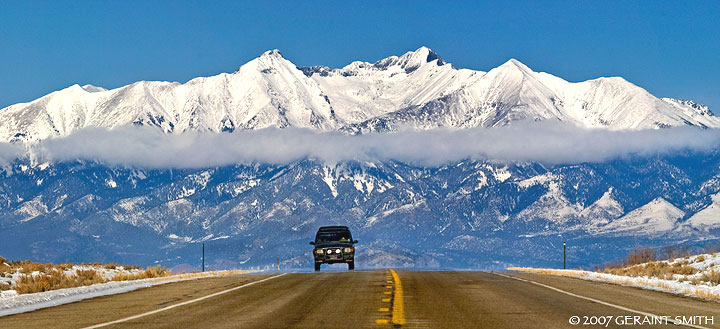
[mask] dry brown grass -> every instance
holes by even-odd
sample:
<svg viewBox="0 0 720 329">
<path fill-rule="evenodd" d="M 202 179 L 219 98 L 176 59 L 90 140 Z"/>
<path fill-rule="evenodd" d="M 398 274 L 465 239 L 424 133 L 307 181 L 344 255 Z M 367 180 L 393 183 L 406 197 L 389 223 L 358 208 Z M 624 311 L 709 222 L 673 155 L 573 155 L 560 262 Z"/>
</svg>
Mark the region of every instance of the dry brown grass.
<svg viewBox="0 0 720 329">
<path fill-rule="evenodd" d="M 671 261 L 677 258 L 681 258 L 689 256 L 693 253 L 688 246 L 681 246 L 667 245 L 662 247 L 662 251 L 663 257 Z"/>
<path fill-rule="evenodd" d="M 19 272 L 22 274 L 32 274 L 33 272 L 48 273 L 52 270 L 63 271 L 67 271 L 78 265 L 69 263 L 55 264 L 33 262 L 28 260 L 16 261 L 9 261 L 3 257 L 0 257 L 0 276 L 4 273 L 10 273 Z M 107 264 L 93 263 L 87 264 L 83 263 L 81 266 L 95 267 L 109 269 L 118 269 L 121 267 L 126 270 L 140 269 L 137 265 L 122 265 L 115 263 Z"/>
<path fill-rule="evenodd" d="M 720 271 L 719 271 L 712 270 L 704 273 L 703 274 L 700 280 L 711 283 L 715 285 L 716 285 L 720 284 Z"/>
<path fill-rule="evenodd" d="M 20 261 L 9 261 L 6 259 L 1 257 L 0 266 L 0 273 L 19 272 L 23 274 L 30 274 L 34 272 L 47 272 L 52 269 L 58 268 L 61 265 L 56 265 L 50 264 L 33 262 L 28 260 Z"/>
<path fill-rule="evenodd" d="M 625 260 L 625 265 L 634 265 L 646 263 L 651 262 L 657 260 L 657 253 L 654 249 L 647 247 L 641 247 L 635 249 L 628 254 Z"/>
<path fill-rule="evenodd" d="M 8 273 L 12 271 L 12 268 L 4 263 L 5 262 L 0 262 L 0 274 L 4 273 Z"/>
<path fill-rule="evenodd" d="M 123 281 L 153 278 L 169 276 L 172 273 L 166 268 L 159 265 L 157 266 L 149 267 L 145 270 L 141 272 L 135 273 L 119 273 L 114 276 L 110 281 Z"/>
<path fill-rule="evenodd" d="M 127 281 L 140 279 L 137 273 L 116 273 L 111 279 L 111 281 Z"/>
<path fill-rule="evenodd" d="M 2 281 L 4 282 L 0 282 L 0 291 L 9 290 L 11 289 L 10 284 L 6 282 Z"/>
<path fill-rule="evenodd" d="M 16 262 L 12 262 L 15 263 L 10 265 L 14 265 L 20 269 L 20 273 L 25 274 L 30 274 L 36 271 L 39 272 L 47 272 L 49 268 L 53 268 L 52 265 L 48 264 L 37 263 L 26 260 L 27 261 Z"/>
<path fill-rule="evenodd" d="M 627 267 L 615 268 L 606 268 L 601 272 L 611 274 L 635 277 L 656 277 L 666 279 L 673 279 L 674 275 L 691 275 L 696 274 L 700 271 L 686 263 L 678 262 L 671 264 L 660 261 L 655 261 L 644 264 L 640 264 Z"/>
<path fill-rule="evenodd" d="M 639 247 L 629 252 L 625 259 L 621 261 L 610 262 L 605 265 L 604 269 L 600 268 L 596 269 L 596 271 L 610 273 L 611 270 L 619 270 L 636 265 L 652 262 L 657 260 L 659 254 L 654 249 L 647 247 Z M 681 253 L 678 248 L 666 245 L 664 253 L 676 255 Z"/>
<path fill-rule="evenodd" d="M 54 268 L 59 269 L 64 271 L 72 269 L 75 265 L 74 264 L 66 263 L 61 263 L 63 264 L 58 264 L 54 266 L 56 267 Z"/>
<path fill-rule="evenodd" d="M 120 267 L 120 265 L 116 263 L 111 263 L 103 265 L 104 268 L 107 269 L 115 269 L 119 267 Z"/>
<path fill-rule="evenodd" d="M 68 263 L 58 264 L 50 264 L 38 263 L 27 260 L 19 261 L 10 261 L 0 256 L 0 276 L 12 277 L 12 273 L 21 273 L 20 278 L 11 285 L 4 283 L 0 283 L 0 290 L 14 289 L 20 294 L 40 292 L 57 289 L 84 286 L 108 281 L 96 269 L 78 269 L 71 274 L 64 273 L 72 270 L 76 265 Z M 170 275 L 170 271 L 166 268 L 161 266 L 154 266 L 138 272 L 130 274 L 119 273 L 113 280 L 129 280 L 164 277 Z M 138 265 L 120 265 L 116 263 L 106 264 L 93 263 L 81 265 L 110 270 L 117 270 L 122 269 L 128 271 L 139 270 Z"/>
<path fill-rule="evenodd" d="M 102 275 L 95 270 L 91 269 L 83 270 L 77 270 L 74 275 L 68 275 L 59 270 L 51 269 L 49 272 L 36 275 L 24 275 L 14 284 L 13 288 L 20 294 L 41 292 L 58 289 L 84 286 L 111 281 L 122 281 L 162 277 L 170 275 L 170 271 L 166 268 L 161 266 L 152 266 L 141 272 L 129 274 L 125 273 L 119 273 L 110 280 L 106 280 Z"/>
<path fill-rule="evenodd" d="M 103 276 L 95 270 L 90 269 L 86 270 L 78 270 L 75 276 L 70 276 L 76 282 L 77 286 L 82 286 L 91 285 L 97 283 L 102 283 L 106 282 Z"/>
<path fill-rule="evenodd" d="M 705 260 L 705 256 L 703 255 L 698 256 L 695 260 L 695 262 L 704 262 Z"/>
<path fill-rule="evenodd" d="M 158 265 L 159 266 L 148 267 L 144 272 L 145 274 L 148 278 L 161 277 L 170 275 L 170 270 L 162 266 Z"/>
<path fill-rule="evenodd" d="M 13 288 L 20 294 L 41 292 L 64 288 L 68 288 L 91 285 L 97 283 L 102 283 L 107 282 L 101 275 L 94 270 L 81 270 L 77 271 L 76 275 L 68 275 L 61 271 L 56 270 L 52 270 L 46 273 L 35 275 L 27 275 L 21 276 L 19 280 L 15 282 Z"/>
</svg>

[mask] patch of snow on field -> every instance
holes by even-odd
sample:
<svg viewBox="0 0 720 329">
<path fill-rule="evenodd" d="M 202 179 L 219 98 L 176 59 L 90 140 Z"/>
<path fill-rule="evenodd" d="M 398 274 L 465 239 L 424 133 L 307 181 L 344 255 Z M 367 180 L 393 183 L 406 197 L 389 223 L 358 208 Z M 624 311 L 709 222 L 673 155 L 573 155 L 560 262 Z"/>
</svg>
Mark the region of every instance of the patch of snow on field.
<svg viewBox="0 0 720 329">
<path fill-rule="evenodd" d="M 14 290 L 4 291 L 0 294 L 0 317 L 13 314 L 28 312 L 44 308 L 56 306 L 96 297 L 117 294 L 163 284 L 211 277 L 244 274 L 251 273 L 248 271 L 233 270 L 227 271 L 206 272 L 202 273 L 182 274 L 166 277 L 128 281 L 117 281 L 73 288 L 68 288 L 36 293 L 18 295 Z"/>
<path fill-rule="evenodd" d="M 96 272 L 104 279 L 108 281 L 112 280 L 117 275 L 136 275 L 141 273 L 145 270 L 137 268 L 126 268 L 120 265 L 108 267 L 100 265 L 85 264 L 83 265 L 72 265 L 71 267 L 60 270 L 66 275 L 72 277 L 77 276 L 79 271 L 87 271 L 91 270 Z M 18 269 L 10 272 L 0 272 L 0 282 L 4 283 L 12 287 L 15 282 L 19 281 L 23 276 L 30 275 L 35 276 L 49 274 L 49 272 L 43 273 L 35 271 L 29 274 L 24 274 L 19 267 Z M 59 271 L 59 268 L 50 268 L 49 271 Z M 11 265 L 5 263 L 6 267 Z"/>
<path fill-rule="evenodd" d="M 681 274 L 674 274 L 672 279 L 663 279 L 651 276 L 637 276 L 637 277 L 581 270 L 570 270 L 535 268 L 508 268 L 508 270 L 532 273 L 570 277 L 586 280 L 604 282 L 688 296 L 711 300 L 720 301 L 720 283 L 711 281 L 704 281 L 708 275 L 720 273 L 720 253 L 713 254 L 702 254 L 668 260 L 662 262 L 672 265 L 678 263 L 696 268 L 698 273 L 685 275 Z M 634 266 L 644 266 L 644 264 Z"/>
</svg>

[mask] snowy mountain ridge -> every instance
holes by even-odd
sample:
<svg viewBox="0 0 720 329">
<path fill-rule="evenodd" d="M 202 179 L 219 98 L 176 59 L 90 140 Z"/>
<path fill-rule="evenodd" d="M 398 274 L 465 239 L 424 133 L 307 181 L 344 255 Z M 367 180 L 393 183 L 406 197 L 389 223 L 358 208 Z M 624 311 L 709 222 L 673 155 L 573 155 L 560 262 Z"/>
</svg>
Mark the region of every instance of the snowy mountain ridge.
<svg viewBox="0 0 720 329">
<path fill-rule="evenodd" d="M 366 266 L 503 268 L 507 265 L 549 266 L 563 260 L 558 248 L 564 240 L 568 242 L 568 261 L 584 267 L 617 259 L 638 245 L 659 246 L 682 244 L 698 246 L 720 242 L 720 184 L 720 152 L 643 157 L 577 165 L 542 166 L 536 163 L 505 163 L 469 160 L 433 167 L 419 167 L 393 161 L 380 162 L 344 161 L 332 165 L 308 159 L 282 165 L 242 164 L 196 169 L 144 169 L 106 166 L 88 161 L 59 162 L 36 167 L 20 161 L 13 164 L 0 182 L 0 239 L 3 243 L 3 256 L 18 259 L 32 258 L 45 262 L 119 261 L 172 266 L 185 263 L 198 264 L 201 243 L 205 243 L 216 268 L 275 264 L 278 256 L 284 266 L 309 266 L 312 261 L 306 245 L 320 225 L 348 225 L 361 242 L 358 262 Z"/>
<path fill-rule="evenodd" d="M 559 120 L 590 128 L 625 129 L 648 129 L 686 125 L 705 127 L 720 127 L 720 121 L 707 107 L 691 101 L 655 97 L 643 89 L 621 78 L 602 78 L 573 83 L 547 73 L 535 72 L 514 58 L 487 72 L 455 68 L 426 46 L 399 56 L 392 56 L 373 63 L 357 61 L 337 70 L 326 67 L 299 68 L 276 50 L 271 50 L 243 65 L 236 72 L 196 78 L 184 83 L 156 81 L 142 81 L 110 90 L 90 85 L 74 85 L 27 103 L 16 104 L 0 110 L 0 141 L 34 141 L 56 136 L 64 136 L 82 128 L 92 126 L 110 128 L 131 124 L 156 126 L 169 133 L 193 130 L 221 132 L 272 127 L 298 127 L 324 131 L 340 130 L 352 133 L 379 132 L 408 128 L 412 129 L 490 127 L 503 126 L 519 120 Z"/>
</svg>

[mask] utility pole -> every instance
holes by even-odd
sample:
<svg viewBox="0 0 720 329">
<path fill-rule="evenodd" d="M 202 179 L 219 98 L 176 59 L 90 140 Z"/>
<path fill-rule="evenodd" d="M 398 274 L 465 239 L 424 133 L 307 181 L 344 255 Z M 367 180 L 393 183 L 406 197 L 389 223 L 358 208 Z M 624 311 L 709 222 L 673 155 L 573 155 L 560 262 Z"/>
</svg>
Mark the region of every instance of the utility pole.
<svg viewBox="0 0 720 329">
<path fill-rule="evenodd" d="M 566 243 L 564 240 L 563 245 L 563 269 L 566 269 Z"/>
<path fill-rule="evenodd" d="M 280 264 L 279 257 L 276 257 L 276 261 L 277 269 L 278 273 L 280 270 Z"/>
<path fill-rule="evenodd" d="M 206 271 L 205 270 L 205 245 L 206 244 L 202 243 L 202 272 Z"/>
</svg>

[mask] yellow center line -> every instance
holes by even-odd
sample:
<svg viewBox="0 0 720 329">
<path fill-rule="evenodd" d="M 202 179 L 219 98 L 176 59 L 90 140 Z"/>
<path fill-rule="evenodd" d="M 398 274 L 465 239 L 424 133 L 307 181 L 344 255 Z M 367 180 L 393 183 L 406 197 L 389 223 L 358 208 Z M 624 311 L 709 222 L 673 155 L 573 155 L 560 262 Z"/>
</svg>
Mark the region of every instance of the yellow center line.
<svg viewBox="0 0 720 329">
<path fill-rule="evenodd" d="M 395 287 L 392 306 L 393 311 L 392 314 L 392 323 L 396 325 L 405 325 L 406 322 L 404 312 L 404 306 L 402 286 L 400 279 L 398 275 L 394 270 L 390 270 L 392 274 L 395 283 Z"/>
<path fill-rule="evenodd" d="M 392 283 L 393 285 L 393 278 L 389 272 L 386 278 L 387 285 L 385 285 L 386 291 L 383 291 L 384 295 L 393 295 L 392 287 L 393 289 Z M 379 319 L 375 320 L 375 324 L 387 324 L 391 323 L 391 319 L 383 318 L 385 319 Z M 388 296 L 381 299 L 382 302 L 387 303 L 392 303 L 392 296 Z M 391 307 L 381 307 L 378 312 L 391 312 Z M 389 305 L 393 307 L 393 304 Z M 390 314 L 386 316 L 391 316 Z"/>
</svg>

